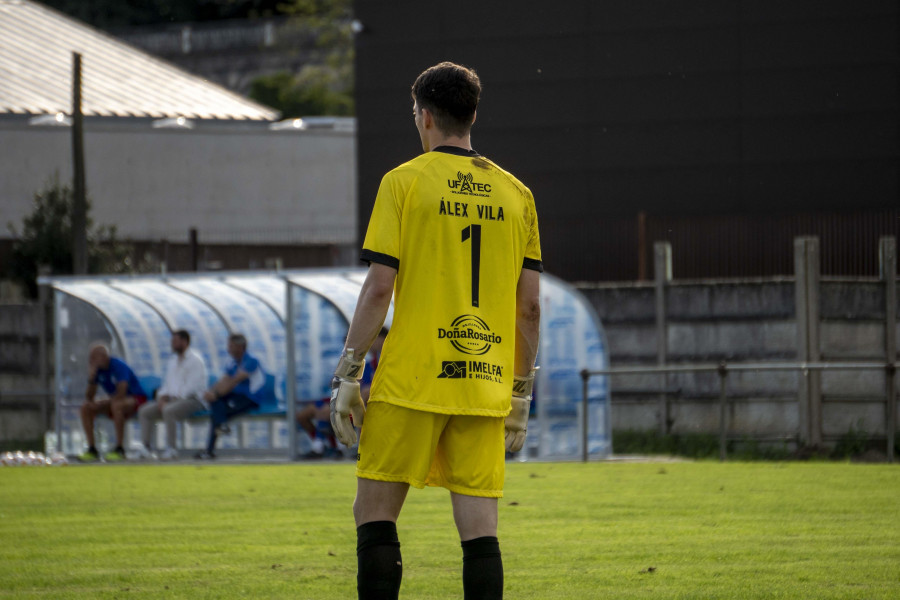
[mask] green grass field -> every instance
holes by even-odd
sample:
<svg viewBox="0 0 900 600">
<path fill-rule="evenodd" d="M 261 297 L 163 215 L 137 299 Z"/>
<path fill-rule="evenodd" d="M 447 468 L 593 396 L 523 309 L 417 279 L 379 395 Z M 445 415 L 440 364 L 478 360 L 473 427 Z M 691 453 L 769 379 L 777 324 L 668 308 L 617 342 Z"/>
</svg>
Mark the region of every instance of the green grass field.
<svg viewBox="0 0 900 600">
<path fill-rule="evenodd" d="M 715 598 L 900 599 L 900 467 L 822 463 L 684 463 L 508 464 L 506 497 L 500 503 L 502 546 L 508 599 L 655 598 Z M 0 598 L 198 598 L 355 599 L 355 534 L 350 515 L 355 485 L 353 466 L 349 464 L 114 466 L 0 469 Z M 398 526 L 404 559 L 402 598 L 461 598 L 461 552 L 452 523 L 446 490 L 412 490 Z"/>
</svg>

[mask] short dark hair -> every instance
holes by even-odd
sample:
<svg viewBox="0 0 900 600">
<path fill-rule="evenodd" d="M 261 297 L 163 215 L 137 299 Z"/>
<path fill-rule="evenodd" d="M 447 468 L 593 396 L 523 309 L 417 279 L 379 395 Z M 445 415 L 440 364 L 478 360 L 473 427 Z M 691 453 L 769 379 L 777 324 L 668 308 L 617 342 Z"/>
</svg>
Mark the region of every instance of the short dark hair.
<svg viewBox="0 0 900 600">
<path fill-rule="evenodd" d="M 187 343 L 190 344 L 191 339 L 188 331 L 184 329 L 180 329 L 173 332 L 173 336 L 177 336 Z"/>
<path fill-rule="evenodd" d="M 427 69 L 418 76 L 412 87 L 412 95 L 419 108 L 427 108 L 434 117 L 437 126 L 443 133 L 463 136 L 467 134 L 472 125 L 480 96 L 481 88 L 480 79 L 474 70 L 454 63 L 445 61 Z"/>
<path fill-rule="evenodd" d="M 228 341 L 235 343 L 246 349 L 247 345 L 247 341 L 245 336 L 240 333 L 234 333 L 228 336 Z"/>
</svg>

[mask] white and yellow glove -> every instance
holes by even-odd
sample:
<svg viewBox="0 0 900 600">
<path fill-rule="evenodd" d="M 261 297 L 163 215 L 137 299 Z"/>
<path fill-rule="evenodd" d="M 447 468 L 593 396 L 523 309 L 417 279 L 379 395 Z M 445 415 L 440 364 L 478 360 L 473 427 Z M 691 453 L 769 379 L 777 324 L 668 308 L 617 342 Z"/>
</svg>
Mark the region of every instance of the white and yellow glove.
<svg viewBox="0 0 900 600">
<path fill-rule="evenodd" d="M 511 410 L 505 420 L 505 440 L 506 450 L 510 452 L 518 452 L 523 447 L 527 433 L 527 425 L 534 381 L 536 373 L 539 367 L 535 367 L 525 376 L 514 376 L 511 404 Z"/>
<path fill-rule="evenodd" d="M 331 384 L 330 419 L 334 434 L 340 442 L 349 447 L 355 445 L 358 438 L 354 426 L 362 427 L 365 414 L 365 406 L 361 397 L 359 379 L 364 375 L 365 359 L 355 360 L 353 349 L 348 348 L 341 357 Z"/>
</svg>

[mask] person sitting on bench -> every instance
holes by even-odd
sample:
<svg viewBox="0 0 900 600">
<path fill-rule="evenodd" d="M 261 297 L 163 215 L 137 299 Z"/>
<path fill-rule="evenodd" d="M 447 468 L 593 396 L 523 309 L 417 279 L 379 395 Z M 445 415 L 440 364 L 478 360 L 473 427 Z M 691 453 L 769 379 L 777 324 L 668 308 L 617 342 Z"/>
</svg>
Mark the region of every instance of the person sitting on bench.
<svg viewBox="0 0 900 600">
<path fill-rule="evenodd" d="M 330 396 L 308 404 L 296 412 L 296 420 L 299 428 L 306 432 L 310 440 L 311 449 L 301 457 L 305 458 L 321 458 L 327 455 L 342 457 L 341 452 L 338 448 L 330 424 Z M 371 385 L 385 339 L 389 330 L 383 326 L 370 348 L 363 376 L 360 381 L 360 393 L 363 400 L 367 404 Z M 330 444 L 326 448 L 326 441 Z"/>
<path fill-rule="evenodd" d="M 238 333 L 228 336 L 228 353 L 231 357 L 227 363 L 223 375 L 203 396 L 210 406 L 211 420 L 207 447 L 205 452 L 198 453 L 195 458 L 203 460 L 215 458 L 215 446 L 218 435 L 231 433 L 226 422 L 234 417 L 259 407 L 261 402 L 266 376 L 258 360 L 247 352 L 247 342 L 244 335 Z"/>
<path fill-rule="evenodd" d="M 101 343 L 94 343 L 89 350 L 89 371 L 85 402 L 81 405 L 80 414 L 89 449 L 78 457 L 82 462 L 90 462 L 99 460 L 99 454 L 95 446 L 94 433 L 94 420 L 100 414 L 108 417 L 114 422 L 116 447 L 103 457 L 109 462 L 125 460 L 125 452 L 123 446 L 125 421 L 136 414 L 138 410 L 148 399 L 133 369 L 121 359 L 110 356 L 109 348 Z M 99 385 L 108 395 L 107 399 L 96 401 L 95 396 Z"/>
<path fill-rule="evenodd" d="M 173 353 L 167 364 L 162 384 L 156 393 L 155 401 L 144 404 L 138 412 L 142 438 L 142 444 L 137 447 L 136 452 L 142 458 L 152 458 L 151 447 L 156 428 L 156 421 L 163 420 L 166 428 L 166 445 L 157 456 L 162 460 L 174 460 L 178 458 L 176 447 L 176 422 L 188 418 L 191 414 L 209 408 L 201 399 L 208 382 L 207 368 L 202 356 L 190 347 L 190 333 L 186 330 L 180 329 L 173 332 L 171 339 L 171 348 Z"/>
</svg>

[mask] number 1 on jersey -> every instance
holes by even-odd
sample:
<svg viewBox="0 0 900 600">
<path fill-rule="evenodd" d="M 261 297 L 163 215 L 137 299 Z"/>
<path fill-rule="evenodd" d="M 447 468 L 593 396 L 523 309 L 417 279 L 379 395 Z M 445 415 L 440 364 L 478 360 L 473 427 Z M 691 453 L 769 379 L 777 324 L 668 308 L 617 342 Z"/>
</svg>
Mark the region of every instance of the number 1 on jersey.
<svg viewBox="0 0 900 600">
<path fill-rule="evenodd" d="M 473 224 L 466 227 L 462 230 L 462 242 L 465 242 L 471 238 L 471 249 L 472 299 L 472 306 L 477 307 L 479 306 L 480 259 L 481 239 L 481 225 Z"/>
</svg>

